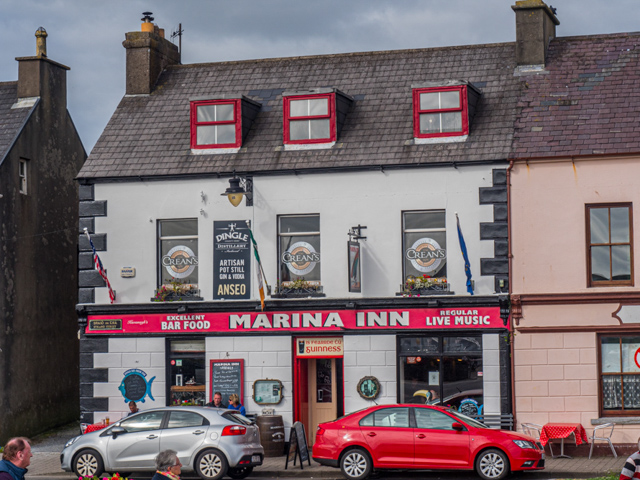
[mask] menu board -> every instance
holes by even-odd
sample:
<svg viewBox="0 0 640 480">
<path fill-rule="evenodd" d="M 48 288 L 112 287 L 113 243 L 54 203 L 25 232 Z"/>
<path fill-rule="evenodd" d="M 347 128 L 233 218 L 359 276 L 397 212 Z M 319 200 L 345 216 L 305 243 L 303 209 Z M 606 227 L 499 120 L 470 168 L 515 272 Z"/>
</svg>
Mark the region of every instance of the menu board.
<svg viewBox="0 0 640 480">
<path fill-rule="evenodd" d="M 292 426 L 290 434 L 288 451 L 286 456 L 285 471 L 287 468 L 289 462 L 293 462 L 294 467 L 296 464 L 296 460 L 299 459 L 300 463 L 300 468 L 303 469 L 303 462 L 307 461 L 311 466 L 311 459 L 310 459 L 304 426 L 301 422 L 297 421 Z"/>
<path fill-rule="evenodd" d="M 210 389 L 211 397 L 212 400 L 215 392 L 220 392 L 222 396 L 222 401 L 227 404 L 230 394 L 234 393 L 240 395 L 241 403 L 244 396 L 243 388 L 244 380 L 243 376 L 244 370 L 244 359 L 224 360 L 211 360 L 210 367 Z"/>
</svg>

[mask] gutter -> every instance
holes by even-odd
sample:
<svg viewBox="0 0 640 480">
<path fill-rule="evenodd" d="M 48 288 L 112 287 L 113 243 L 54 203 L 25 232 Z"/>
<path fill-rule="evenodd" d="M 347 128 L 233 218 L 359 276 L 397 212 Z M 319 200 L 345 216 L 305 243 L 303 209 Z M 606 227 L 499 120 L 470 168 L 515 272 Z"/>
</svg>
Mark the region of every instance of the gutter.
<svg viewBox="0 0 640 480">
<path fill-rule="evenodd" d="M 514 166 L 514 159 L 509 159 L 509 165 L 506 171 L 507 193 L 507 206 L 508 250 L 508 293 L 510 299 L 512 296 L 512 262 L 513 256 L 512 252 L 511 211 L 511 172 Z M 515 333 L 513 322 L 513 316 L 509 315 L 509 322 L 511 323 L 509 331 L 513 334 L 512 335 L 510 346 L 511 380 L 512 413 L 514 420 L 514 427 L 517 432 L 517 425 L 515 385 L 515 363 L 514 356 L 515 352 L 514 345 L 514 339 Z"/>
</svg>

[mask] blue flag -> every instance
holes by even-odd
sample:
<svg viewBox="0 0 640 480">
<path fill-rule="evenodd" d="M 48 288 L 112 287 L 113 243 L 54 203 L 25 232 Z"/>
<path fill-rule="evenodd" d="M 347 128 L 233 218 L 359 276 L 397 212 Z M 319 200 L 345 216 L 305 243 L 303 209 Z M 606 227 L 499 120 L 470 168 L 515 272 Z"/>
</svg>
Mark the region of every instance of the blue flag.
<svg viewBox="0 0 640 480">
<path fill-rule="evenodd" d="M 461 228 L 459 218 L 456 212 L 457 229 L 459 242 L 462 254 L 464 261 L 465 268 L 465 272 L 467 279 L 466 284 L 467 290 L 470 295 L 474 294 L 471 280 L 472 276 L 470 266 L 466 245 Z"/>
</svg>

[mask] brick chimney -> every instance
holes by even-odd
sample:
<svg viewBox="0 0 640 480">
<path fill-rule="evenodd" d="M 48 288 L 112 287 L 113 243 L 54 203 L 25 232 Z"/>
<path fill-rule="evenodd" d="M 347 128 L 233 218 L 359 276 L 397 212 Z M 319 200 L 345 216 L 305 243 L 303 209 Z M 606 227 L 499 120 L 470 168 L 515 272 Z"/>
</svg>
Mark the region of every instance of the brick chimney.
<svg viewBox="0 0 640 480">
<path fill-rule="evenodd" d="M 555 27 L 560 24 L 553 10 L 541 0 L 520 0 L 512 7 L 516 15 L 516 66 L 544 67 L 546 63 L 546 55 L 550 41 L 556 37 Z"/>
<path fill-rule="evenodd" d="M 127 52 L 126 57 L 126 94 L 130 95 L 141 94 L 149 94 L 153 91 L 155 84 L 163 70 L 168 66 L 180 64 L 180 53 L 177 46 L 164 38 L 164 30 L 157 27 L 152 21 L 151 12 L 143 12 L 141 31 L 137 32 L 130 32 L 125 34 L 126 40 L 122 43 Z"/>
<path fill-rule="evenodd" d="M 36 56 L 28 57 L 19 57 L 15 59 L 19 62 L 18 71 L 18 85 L 17 94 L 19 99 L 38 97 L 44 102 L 46 108 L 50 108 L 50 102 L 55 101 L 62 111 L 66 111 L 67 98 L 66 77 L 66 72 L 70 68 L 47 58 L 46 47 L 47 31 L 41 26 L 35 33 L 36 39 Z"/>
</svg>

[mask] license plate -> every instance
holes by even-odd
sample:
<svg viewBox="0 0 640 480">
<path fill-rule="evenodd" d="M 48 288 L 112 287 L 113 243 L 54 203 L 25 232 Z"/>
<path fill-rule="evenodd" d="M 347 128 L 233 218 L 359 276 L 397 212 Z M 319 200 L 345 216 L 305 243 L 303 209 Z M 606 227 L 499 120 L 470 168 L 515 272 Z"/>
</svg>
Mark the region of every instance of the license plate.
<svg viewBox="0 0 640 480">
<path fill-rule="evenodd" d="M 546 454 L 542 453 L 541 458 L 541 460 L 544 460 L 545 459 L 545 455 Z"/>
<path fill-rule="evenodd" d="M 252 463 L 259 463 L 261 458 L 260 455 L 253 455 L 251 458 Z"/>
</svg>

